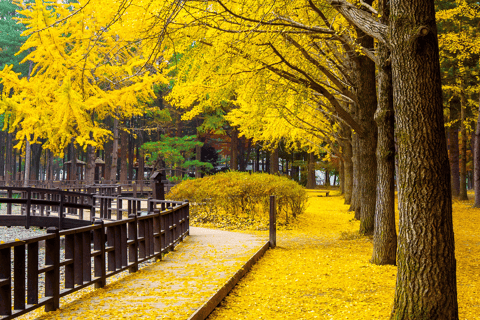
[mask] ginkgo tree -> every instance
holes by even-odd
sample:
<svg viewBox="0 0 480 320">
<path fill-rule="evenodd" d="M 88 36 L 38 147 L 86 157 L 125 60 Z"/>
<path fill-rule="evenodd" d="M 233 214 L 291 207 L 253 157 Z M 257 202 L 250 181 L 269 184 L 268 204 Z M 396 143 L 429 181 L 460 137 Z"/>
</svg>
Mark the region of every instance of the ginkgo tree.
<svg viewBox="0 0 480 320">
<path fill-rule="evenodd" d="M 0 112 L 5 114 L 6 122 L 11 130 L 17 129 L 17 138 L 20 144 L 26 139 L 34 143 L 42 139 L 46 140 L 45 147 L 57 154 L 63 154 L 63 150 L 72 140 L 81 147 L 91 146 L 100 148 L 105 140 L 110 138 L 111 132 L 102 125 L 102 120 L 111 115 L 115 117 L 129 117 L 142 113 L 146 102 L 153 97 L 153 85 L 166 81 L 160 71 L 165 61 L 160 57 L 151 61 L 152 47 L 137 38 L 135 21 L 112 24 L 121 11 L 121 5 L 84 5 L 80 3 L 44 2 L 38 0 L 34 3 L 16 3 L 21 8 L 19 21 L 27 27 L 24 34 L 28 39 L 19 51 L 28 53 L 24 60 L 33 62 L 34 66 L 30 78 L 22 78 L 12 70 L 12 66 L 6 66 L 0 73 L 1 82 L 3 86 L 2 98 L 0 102 Z M 137 16 L 141 19 L 143 12 Z"/>
</svg>

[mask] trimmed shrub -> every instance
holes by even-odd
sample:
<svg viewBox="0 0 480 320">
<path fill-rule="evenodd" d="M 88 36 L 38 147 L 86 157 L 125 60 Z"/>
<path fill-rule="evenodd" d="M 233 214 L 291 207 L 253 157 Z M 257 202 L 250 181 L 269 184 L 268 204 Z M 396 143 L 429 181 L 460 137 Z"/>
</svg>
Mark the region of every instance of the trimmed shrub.
<svg viewBox="0 0 480 320">
<path fill-rule="evenodd" d="M 256 229 L 261 230 L 268 229 L 269 211 L 269 195 L 276 195 L 277 225 L 285 226 L 294 221 L 297 216 L 305 211 L 308 197 L 303 187 L 288 178 L 264 173 L 256 173 L 252 174 L 241 172 L 231 171 L 193 180 L 184 181 L 172 188 L 170 192 L 166 197 L 173 200 L 189 200 L 191 204 L 191 224 L 196 225 L 208 225 L 228 229 Z"/>
</svg>

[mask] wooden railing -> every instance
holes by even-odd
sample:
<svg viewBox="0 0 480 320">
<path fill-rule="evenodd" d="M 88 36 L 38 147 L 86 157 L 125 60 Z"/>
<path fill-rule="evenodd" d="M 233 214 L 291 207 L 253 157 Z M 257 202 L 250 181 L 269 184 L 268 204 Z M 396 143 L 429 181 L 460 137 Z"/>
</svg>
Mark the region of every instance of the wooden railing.
<svg viewBox="0 0 480 320">
<path fill-rule="evenodd" d="M 60 229 L 84 226 L 90 222 L 84 220 L 84 210 L 89 210 L 91 215 L 94 216 L 95 206 L 93 195 L 81 192 L 73 192 L 56 189 L 48 189 L 24 187 L 0 187 L 0 193 L 4 193 L 5 197 L 0 197 L 0 203 L 6 203 L 6 215 L 2 215 L 0 221 L 0 226 L 24 226 L 28 228 L 31 226 L 38 226 L 45 227 L 56 226 Z M 20 205 L 21 209 L 21 214 L 12 214 L 12 204 Z M 74 216 L 74 219 L 66 218 L 66 214 Z M 49 217 L 54 213 L 57 217 Z"/>
<path fill-rule="evenodd" d="M 24 240 L 0 244 L 0 320 L 12 319 L 45 305 L 45 311 L 52 311 L 59 308 L 60 298 L 93 284 L 98 288 L 105 286 L 107 278 L 125 270 L 136 272 L 140 263 L 150 259 L 161 259 L 163 254 L 169 251 L 189 233 L 189 203 L 148 199 L 124 198 L 119 203 L 127 202 L 127 209 L 111 205 L 117 200 L 114 196 L 94 196 L 100 208 L 100 218 L 94 216 L 92 225 L 60 231 L 57 227 L 47 228 L 47 235 Z M 39 265 L 39 249 L 41 241 L 45 241 L 44 265 Z M 45 289 L 43 297 L 39 298 L 39 279 L 44 273 Z M 113 210 L 117 212 L 116 220 L 109 221 Z M 147 211 L 142 211 L 142 201 L 147 203 Z M 62 277 L 60 270 L 64 266 L 65 272 Z M 125 212 L 129 218 L 122 219 Z M 62 249 L 65 257 L 61 259 Z M 13 253 L 13 271 L 12 268 L 12 251 Z M 60 247 L 64 242 L 64 248 Z"/>
<path fill-rule="evenodd" d="M 140 180 L 110 181 L 102 181 L 102 183 L 92 184 L 86 184 L 85 181 L 77 180 L 58 180 L 54 181 L 50 180 L 29 180 L 27 183 L 28 187 L 41 188 L 47 188 L 51 189 L 55 188 L 66 191 L 97 193 L 105 195 L 117 195 L 123 193 L 130 193 L 135 196 L 136 194 L 143 195 L 147 194 L 151 196 L 151 180 Z M 0 179 L 0 187 L 14 187 L 19 188 L 24 187 L 24 181 L 11 181 L 7 182 Z M 168 193 L 175 184 L 170 182 L 164 183 L 165 193 Z"/>
</svg>

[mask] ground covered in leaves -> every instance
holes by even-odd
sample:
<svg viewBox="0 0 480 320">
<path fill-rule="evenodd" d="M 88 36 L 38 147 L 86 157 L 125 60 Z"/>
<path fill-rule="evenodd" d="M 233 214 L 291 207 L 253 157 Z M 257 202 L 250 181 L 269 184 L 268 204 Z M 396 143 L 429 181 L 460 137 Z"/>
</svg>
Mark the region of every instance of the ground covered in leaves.
<svg viewBox="0 0 480 320">
<path fill-rule="evenodd" d="M 348 206 L 343 205 L 343 198 L 335 194 L 331 197 L 317 197 L 314 193 L 310 193 L 309 206 L 306 213 L 300 216 L 298 223 L 293 229 L 280 231 L 277 235 L 277 249 L 269 250 L 212 314 L 208 319 L 388 319 L 391 311 L 395 288 L 396 266 L 377 266 L 369 263 L 372 251 L 372 242 L 369 238 L 357 236 L 359 222 L 353 220 L 353 213 L 348 213 Z M 472 201 L 454 201 L 454 222 L 456 247 L 459 309 L 461 319 L 480 319 L 480 209 L 472 209 Z"/>
</svg>

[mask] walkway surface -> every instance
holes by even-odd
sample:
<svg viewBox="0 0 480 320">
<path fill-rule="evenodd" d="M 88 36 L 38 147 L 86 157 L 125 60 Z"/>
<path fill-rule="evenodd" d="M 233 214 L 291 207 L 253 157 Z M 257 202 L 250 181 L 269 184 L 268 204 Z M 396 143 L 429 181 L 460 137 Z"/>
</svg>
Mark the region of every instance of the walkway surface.
<svg viewBox="0 0 480 320">
<path fill-rule="evenodd" d="M 112 283 L 101 289 L 93 291 L 67 305 L 62 305 L 60 310 L 43 315 L 39 319 L 187 319 L 217 291 L 232 276 L 265 244 L 266 240 L 256 236 L 246 234 L 208 229 L 191 227 L 189 236 L 161 261 L 152 264 L 124 278 Z"/>
</svg>

